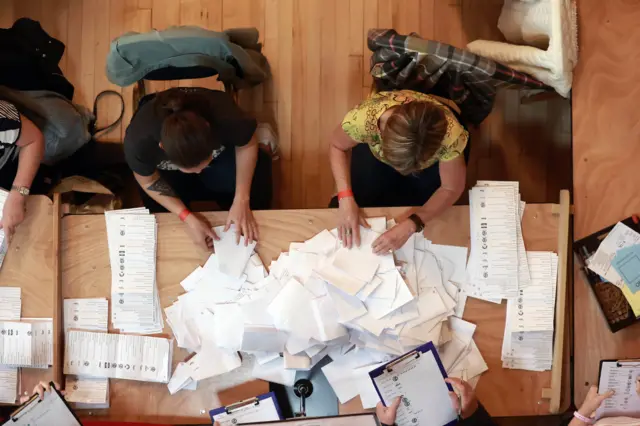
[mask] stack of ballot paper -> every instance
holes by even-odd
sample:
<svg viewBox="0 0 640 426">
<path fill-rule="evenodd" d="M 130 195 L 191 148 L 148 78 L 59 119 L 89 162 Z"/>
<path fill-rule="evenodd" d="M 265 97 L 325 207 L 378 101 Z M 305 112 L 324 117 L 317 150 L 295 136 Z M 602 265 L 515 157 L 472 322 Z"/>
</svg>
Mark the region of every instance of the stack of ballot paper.
<svg viewBox="0 0 640 426">
<path fill-rule="evenodd" d="M 156 257 L 157 225 L 155 215 L 150 215 L 147 209 L 141 208 L 112 211 L 105 212 L 106 225 L 110 260 L 112 272 L 112 289 L 111 293 L 112 307 L 111 317 L 114 328 L 126 333 L 149 334 L 156 334 L 161 333 L 164 326 L 156 283 Z"/>
<path fill-rule="evenodd" d="M 4 229 L 0 229 L 0 268 L 1 268 L 8 250 L 9 241 L 5 238 L 5 234 Z M 5 190 L 0 188 L 0 220 L 2 219 L 2 215 L 4 210 L 4 205 L 8 197 L 9 192 Z"/>
<path fill-rule="evenodd" d="M 97 331 L 106 333 L 108 329 L 108 300 L 104 298 L 78 298 L 78 299 L 64 299 L 64 326 L 65 332 L 72 330 Z M 109 378 L 82 377 L 78 376 L 66 376 L 66 391 L 65 400 L 74 403 L 75 407 L 81 409 L 109 408 Z"/>
<path fill-rule="evenodd" d="M 519 288 L 528 285 L 531 280 L 521 226 L 524 204 L 520 199 L 518 182 L 504 182 L 480 181 L 470 192 L 470 229 L 471 247 L 467 271 L 469 280 L 465 283 L 464 292 L 474 297 L 499 303 L 503 299 L 517 297 Z"/>
<path fill-rule="evenodd" d="M 0 403 L 10 404 L 14 404 L 16 402 L 18 377 L 18 369 L 12 367 L 0 366 Z"/>
<path fill-rule="evenodd" d="M 235 245 L 235 230 L 215 229 L 221 239 L 214 242 L 215 252 L 203 266 L 199 266 L 180 283 L 185 290 L 175 303 L 165 309 L 167 319 L 178 345 L 196 354 L 178 365 L 169 384 L 171 394 L 182 389 L 193 389 L 198 381 L 212 379 L 218 389 L 238 379 L 250 380 L 256 378 L 292 386 L 297 371 L 310 369 L 328 355 L 333 362 L 322 368 L 342 403 L 360 394 L 366 409 L 376 405 L 378 397 L 368 376 L 369 371 L 384 362 L 428 342 L 434 342 L 447 356 L 449 371 L 469 379 L 478 377 L 487 368 L 472 339 L 475 326 L 454 316 L 462 316 L 466 299 L 460 288 L 466 277 L 467 248 L 432 244 L 421 235 L 415 235 L 398 251 L 381 256 L 374 256 L 371 245 L 391 224 L 383 217 L 370 220 L 371 229 L 361 228 L 362 245 L 347 251 L 338 240 L 336 230 L 325 230 L 305 242 L 291 243 L 288 253 L 282 253 L 267 269 L 253 250 L 255 245 Z"/>
<path fill-rule="evenodd" d="M 550 370 L 552 366 L 553 342 L 558 258 L 556 254 L 551 252 L 527 252 L 531 280 L 530 285 L 525 288 L 521 288 L 517 298 L 509 299 L 507 305 L 507 315 L 502 352 L 502 359 L 504 368 L 538 371 Z"/>
<path fill-rule="evenodd" d="M 0 365 L 4 366 L 38 368 L 47 368 L 52 364 L 53 352 L 53 344 L 52 319 L 24 319 L 20 322 L 0 321 Z"/>
<path fill-rule="evenodd" d="M 0 320 L 9 321 L 19 321 L 21 317 L 21 287 L 0 287 Z"/>
</svg>

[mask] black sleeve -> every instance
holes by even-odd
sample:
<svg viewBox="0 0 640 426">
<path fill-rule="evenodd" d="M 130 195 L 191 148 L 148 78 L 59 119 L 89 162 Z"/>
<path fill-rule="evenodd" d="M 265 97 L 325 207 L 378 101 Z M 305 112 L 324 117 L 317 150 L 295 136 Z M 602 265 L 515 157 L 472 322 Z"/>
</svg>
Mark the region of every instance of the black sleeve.
<svg viewBox="0 0 640 426">
<path fill-rule="evenodd" d="M 466 419 L 461 420 L 459 423 L 460 426 L 496 426 L 496 423 L 492 420 L 490 416 L 484 407 L 480 404 L 478 408 L 473 415 Z"/>
<path fill-rule="evenodd" d="M 159 138 L 153 135 L 160 132 L 155 130 L 155 127 L 161 126 L 154 117 L 152 106 L 153 102 L 148 102 L 134 115 L 127 129 L 125 134 L 123 147 L 126 161 L 132 171 L 142 176 L 150 176 L 156 171 L 156 167 L 158 163 Z"/>
<path fill-rule="evenodd" d="M 219 138 L 221 145 L 228 147 L 239 147 L 247 145 L 251 140 L 257 128 L 257 121 L 252 115 L 242 110 L 228 93 L 223 92 L 219 92 L 212 95 L 211 102 L 212 105 L 210 122 L 215 135 Z"/>
<path fill-rule="evenodd" d="M 0 144 L 14 145 L 19 140 L 21 129 L 21 122 L 20 115 L 16 107 L 11 103 L 6 101 L 0 100 Z"/>
</svg>

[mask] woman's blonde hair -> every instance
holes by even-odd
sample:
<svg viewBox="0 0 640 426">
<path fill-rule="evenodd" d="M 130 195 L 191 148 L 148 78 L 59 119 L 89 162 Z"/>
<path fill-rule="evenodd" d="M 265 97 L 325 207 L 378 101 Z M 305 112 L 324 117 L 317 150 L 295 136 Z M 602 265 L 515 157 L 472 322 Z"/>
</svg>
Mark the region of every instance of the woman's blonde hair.
<svg viewBox="0 0 640 426">
<path fill-rule="evenodd" d="M 448 124 L 444 110 L 436 105 L 424 102 L 411 102 L 396 107 L 387 121 L 382 136 L 382 153 L 386 162 L 392 166 L 399 172 L 405 175 L 418 171 L 421 163 L 430 158 L 438 151 L 446 135 Z"/>
</svg>

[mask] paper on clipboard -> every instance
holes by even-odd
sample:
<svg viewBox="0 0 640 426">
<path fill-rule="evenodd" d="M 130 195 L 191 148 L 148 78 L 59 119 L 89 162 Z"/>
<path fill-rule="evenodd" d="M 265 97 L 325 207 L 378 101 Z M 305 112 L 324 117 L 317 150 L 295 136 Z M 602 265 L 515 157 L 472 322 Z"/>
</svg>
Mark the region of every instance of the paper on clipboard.
<svg viewBox="0 0 640 426">
<path fill-rule="evenodd" d="M 433 343 L 428 343 L 369 373 L 384 404 L 389 406 L 396 397 L 402 396 L 402 402 L 397 412 L 396 425 L 401 426 L 449 426 L 457 423 L 458 415 L 451 403 L 449 393 L 451 389 L 444 381 L 447 375 Z"/>
<path fill-rule="evenodd" d="M 217 422 L 222 426 L 234 426 L 237 424 L 244 424 L 248 422 L 265 422 L 281 420 L 283 419 L 280 408 L 275 397 L 275 393 L 272 392 L 230 405 L 226 407 L 221 407 L 210 412 L 212 423 Z"/>
<path fill-rule="evenodd" d="M 43 400 L 39 400 L 37 394 L 12 414 L 9 419 L 2 425 L 9 426 L 47 426 L 54 424 L 57 426 L 83 426 L 78 419 L 58 392 L 54 389 L 53 382 L 51 385 L 52 391 L 45 392 Z"/>
<path fill-rule="evenodd" d="M 596 418 L 628 416 L 627 417 L 636 417 L 640 415 L 640 396 L 637 390 L 637 387 L 640 380 L 640 360 L 606 360 L 601 362 L 600 369 L 599 386 L 598 393 L 605 393 L 609 390 L 614 390 L 615 394 L 611 397 L 605 400 L 596 412 Z"/>
</svg>

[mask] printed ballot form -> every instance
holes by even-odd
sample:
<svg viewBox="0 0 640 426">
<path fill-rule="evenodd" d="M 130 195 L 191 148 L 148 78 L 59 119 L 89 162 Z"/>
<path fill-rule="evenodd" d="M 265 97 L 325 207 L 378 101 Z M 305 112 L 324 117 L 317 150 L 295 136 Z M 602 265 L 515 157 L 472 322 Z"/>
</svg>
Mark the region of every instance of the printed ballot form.
<svg viewBox="0 0 640 426">
<path fill-rule="evenodd" d="M 75 331 L 69 331 L 66 336 L 65 343 L 64 374 L 109 378 L 116 378 L 142 381 L 168 383 L 171 373 L 171 366 L 173 341 L 167 339 L 133 335 L 115 334 Z"/>
<path fill-rule="evenodd" d="M 389 406 L 397 396 L 402 396 L 402 402 L 397 412 L 396 425 L 401 426 L 447 426 L 456 424 L 458 416 L 452 405 L 449 394 L 450 388 L 445 382 L 446 373 L 433 343 L 429 343 L 369 373 L 380 396 L 385 405 Z"/>
<path fill-rule="evenodd" d="M 611 397 L 605 400 L 596 412 L 596 419 L 608 417 L 620 417 L 624 416 L 636 418 L 640 415 L 640 360 L 619 361 L 611 360 L 601 361 L 598 393 L 602 394 L 610 390 L 614 390 L 615 394 Z"/>
</svg>

